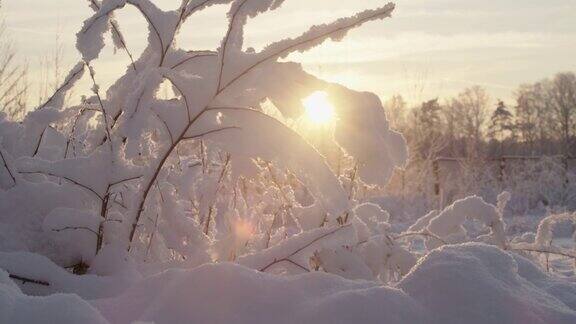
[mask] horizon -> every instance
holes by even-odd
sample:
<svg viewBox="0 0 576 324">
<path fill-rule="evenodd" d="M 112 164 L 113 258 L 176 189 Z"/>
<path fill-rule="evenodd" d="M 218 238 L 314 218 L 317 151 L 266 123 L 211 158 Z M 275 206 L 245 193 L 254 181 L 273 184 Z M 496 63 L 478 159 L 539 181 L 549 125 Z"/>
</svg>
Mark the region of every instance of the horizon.
<svg viewBox="0 0 576 324">
<path fill-rule="evenodd" d="M 411 107 L 431 98 L 446 99 L 475 84 L 487 89 L 493 103 L 500 99 L 512 105 L 514 91 L 522 84 L 533 83 L 561 72 L 576 70 L 576 65 L 570 53 L 576 53 L 576 25 L 571 22 L 571 14 L 576 8 L 576 2 L 569 0 L 555 0 L 545 3 L 530 1 L 523 3 L 521 8 L 514 6 L 511 0 L 474 2 L 468 1 L 444 0 L 433 4 L 418 0 L 396 2 L 396 9 L 391 18 L 381 22 L 373 22 L 351 32 L 345 42 L 328 42 L 304 54 L 291 55 L 288 60 L 301 62 L 307 71 L 325 80 L 342 84 L 353 89 L 374 92 L 384 101 L 400 93 Z M 41 78 L 40 60 L 56 50 L 57 37 L 62 47 L 61 78 L 80 59 L 75 47 L 75 35 L 91 12 L 87 1 L 63 0 L 57 5 L 29 0 L 10 0 L 3 3 L 2 9 L 10 36 L 16 43 L 17 52 L 29 63 L 29 79 L 33 82 L 30 93 L 31 103 L 35 104 L 39 88 L 35 81 Z M 311 4 L 303 0 L 286 1 L 278 11 L 248 21 L 246 47 L 260 47 L 275 36 L 289 37 L 299 34 L 309 23 L 320 24 L 351 13 L 360 8 L 375 7 L 385 1 L 365 0 L 348 3 L 330 4 L 330 10 L 325 6 L 329 0 L 318 0 Z M 208 9 L 185 26 L 180 41 L 186 47 L 196 44 L 196 49 L 215 49 L 219 44 L 224 25 L 214 27 L 211 22 L 225 15 L 225 6 L 218 5 Z M 146 41 L 146 33 L 137 32 L 146 26 L 133 8 L 124 8 L 119 15 L 120 26 L 131 50 L 137 58 Z M 114 54 L 109 45 L 95 64 L 98 82 L 105 88 L 123 72 L 128 62 L 124 53 Z M 175 8 L 179 2 L 175 0 L 157 0 L 162 9 Z M 75 95 L 88 94 L 89 84 L 86 80 Z M 193 34 L 193 25 L 210 28 L 201 34 Z M 295 17 L 286 24 L 277 24 L 275 18 L 280 17 Z M 32 2 L 37 11 L 29 12 Z"/>
</svg>

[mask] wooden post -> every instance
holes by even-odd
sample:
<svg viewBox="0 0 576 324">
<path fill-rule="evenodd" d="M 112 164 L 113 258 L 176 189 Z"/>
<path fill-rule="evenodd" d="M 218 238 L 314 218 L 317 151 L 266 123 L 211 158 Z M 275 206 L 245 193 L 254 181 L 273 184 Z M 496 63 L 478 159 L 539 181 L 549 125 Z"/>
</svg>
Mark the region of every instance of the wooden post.
<svg viewBox="0 0 576 324">
<path fill-rule="evenodd" d="M 433 162 L 433 173 L 435 181 L 434 186 L 434 195 L 435 195 L 438 202 L 438 209 L 441 210 L 443 206 L 441 194 L 440 196 L 441 189 L 440 191 L 440 176 L 439 163 L 439 159 L 435 159 Z"/>
<path fill-rule="evenodd" d="M 504 173 L 506 165 L 506 159 L 503 155 L 500 159 L 499 164 L 499 170 L 498 179 L 501 185 L 504 181 Z"/>
</svg>

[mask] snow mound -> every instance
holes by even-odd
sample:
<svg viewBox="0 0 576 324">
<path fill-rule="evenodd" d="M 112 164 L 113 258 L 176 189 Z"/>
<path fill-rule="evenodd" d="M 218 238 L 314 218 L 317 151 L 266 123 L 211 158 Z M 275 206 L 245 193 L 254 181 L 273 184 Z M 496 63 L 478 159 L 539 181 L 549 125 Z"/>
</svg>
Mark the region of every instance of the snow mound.
<svg viewBox="0 0 576 324">
<path fill-rule="evenodd" d="M 477 243 L 470 243 L 460 245 L 446 246 L 432 252 L 426 257 L 397 285 L 424 306 L 434 316 L 431 321 L 435 323 L 576 323 L 576 311 L 565 303 L 570 301 L 573 308 L 574 295 L 569 295 L 572 284 L 562 281 L 555 281 L 565 288 L 557 287 L 549 291 L 545 286 L 553 287 L 555 280 L 544 273 L 527 260 L 518 263 L 513 256 L 495 247 Z M 527 271 L 523 270 L 519 271 L 519 266 L 531 268 Z M 562 291 L 555 294 L 554 289 Z M 542 283 L 536 285 L 537 280 Z"/>
<path fill-rule="evenodd" d="M 43 296 L 51 295 L 57 293 L 64 293 L 75 294 L 86 299 L 91 299 L 109 297 L 118 295 L 138 279 L 137 277 L 130 277 L 123 273 L 113 276 L 98 276 L 90 274 L 81 276 L 74 275 L 58 266 L 49 259 L 41 255 L 27 252 L 0 252 L 0 270 L 26 278 L 51 283 L 48 286 L 26 283 L 16 280 L 15 281 L 23 292 L 28 295 Z"/>
<path fill-rule="evenodd" d="M 365 281 L 355 281 L 345 280 L 337 276 L 318 272 L 303 275 L 282 277 L 255 271 L 235 264 L 225 263 L 221 264 L 206 265 L 190 270 L 170 270 L 149 278 L 117 298 L 99 300 L 92 302 L 111 323 L 129 323 L 135 321 L 162 323 L 424 323 L 424 311 L 418 304 L 400 290 L 381 286 Z"/>
<path fill-rule="evenodd" d="M 85 301 L 76 295 L 72 294 L 56 294 L 44 297 L 33 297 L 24 295 L 16 285 L 12 283 L 7 272 L 0 269 L 0 323 L 33 323 L 38 324 L 47 323 L 67 323 L 104 324 L 108 322 L 92 307 Z"/>
</svg>

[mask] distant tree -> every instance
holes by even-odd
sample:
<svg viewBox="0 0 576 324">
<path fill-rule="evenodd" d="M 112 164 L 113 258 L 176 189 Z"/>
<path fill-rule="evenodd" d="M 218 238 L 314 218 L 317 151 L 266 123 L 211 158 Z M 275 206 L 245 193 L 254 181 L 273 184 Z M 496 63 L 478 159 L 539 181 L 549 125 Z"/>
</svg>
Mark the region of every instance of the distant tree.
<svg viewBox="0 0 576 324">
<path fill-rule="evenodd" d="M 0 113 L 4 113 L 9 118 L 13 120 L 17 120 L 22 118 L 26 110 L 26 104 L 28 87 L 27 76 L 27 65 L 19 64 L 16 59 L 16 52 L 13 41 L 8 37 L 6 27 L 4 20 L 0 17 Z"/>
<path fill-rule="evenodd" d="M 435 158 L 438 154 L 445 146 L 443 131 L 443 122 L 441 116 L 441 107 L 438 102 L 438 99 L 433 99 L 422 103 L 419 107 L 412 109 L 409 129 L 405 130 L 405 134 L 408 138 L 409 144 L 411 148 L 411 158 L 417 160 L 427 160 Z"/>
<path fill-rule="evenodd" d="M 384 106 L 388 120 L 389 120 L 391 128 L 398 130 L 403 130 L 406 125 L 407 104 L 402 95 L 395 95 L 385 102 Z"/>
<path fill-rule="evenodd" d="M 466 156 L 473 157 L 479 156 L 484 137 L 484 131 L 487 120 L 489 97 L 485 89 L 477 86 L 466 89 L 459 94 L 457 98 L 453 99 L 451 104 L 456 115 L 455 126 L 466 142 Z"/>
<path fill-rule="evenodd" d="M 522 85 L 516 93 L 515 120 L 515 127 L 517 131 L 519 141 L 528 146 L 529 154 L 534 154 L 537 140 L 540 138 L 540 135 L 545 135 L 542 133 L 541 120 L 539 119 L 540 111 L 542 106 L 539 101 L 537 93 L 534 85 Z"/>
<path fill-rule="evenodd" d="M 557 74 L 554 79 L 547 83 L 547 98 L 554 114 L 555 122 L 561 127 L 558 128 L 559 137 L 562 143 L 562 153 L 566 156 L 570 155 L 572 149 L 573 139 L 575 129 L 576 107 L 576 75 L 571 72 Z"/>
<path fill-rule="evenodd" d="M 499 143 L 499 154 L 502 155 L 504 154 L 504 143 L 507 138 L 513 135 L 514 129 L 513 117 L 511 112 L 508 109 L 503 101 L 499 100 L 496 108 L 492 114 L 490 121 L 490 125 L 488 130 L 488 134 L 489 138 Z"/>
</svg>

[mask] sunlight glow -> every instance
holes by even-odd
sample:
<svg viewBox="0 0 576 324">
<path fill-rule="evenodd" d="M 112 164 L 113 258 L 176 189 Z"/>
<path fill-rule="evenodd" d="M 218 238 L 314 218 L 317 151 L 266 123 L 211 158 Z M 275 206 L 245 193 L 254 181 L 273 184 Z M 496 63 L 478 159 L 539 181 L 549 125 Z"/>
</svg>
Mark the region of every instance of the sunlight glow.
<svg viewBox="0 0 576 324">
<path fill-rule="evenodd" d="M 308 119 L 315 124 L 326 124 L 330 122 L 334 119 L 334 107 L 328 99 L 328 94 L 323 91 L 316 91 L 306 98 L 302 100 L 302 102 L 306 110 L 306 115 Z"/>
</svg>

